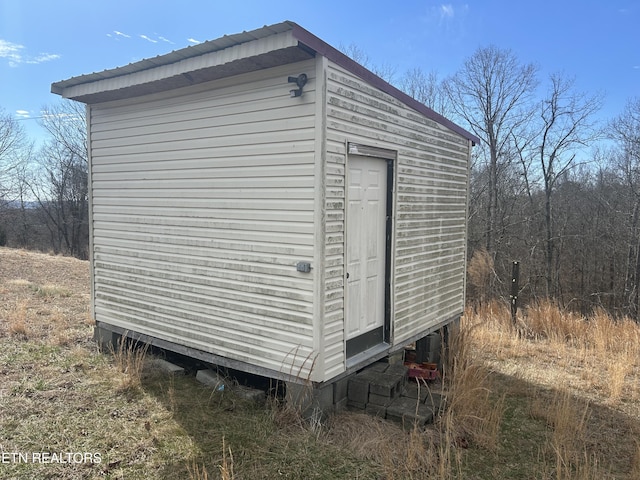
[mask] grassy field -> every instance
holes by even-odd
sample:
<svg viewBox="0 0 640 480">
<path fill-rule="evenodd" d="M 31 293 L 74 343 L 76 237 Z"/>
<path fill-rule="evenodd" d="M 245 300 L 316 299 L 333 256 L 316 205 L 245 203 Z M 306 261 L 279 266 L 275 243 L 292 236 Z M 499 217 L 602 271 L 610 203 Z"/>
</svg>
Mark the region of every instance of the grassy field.
<svg viewBox="0 0 640 480">
<path fill-rule="evenodd" d="M 631 321 L 615 321 L 602 311 L 586 319 L 562 311 L 544 302 L 522 313 L 517 331 L 511 326 L 506 306 L 492 302 L 467 313 L 454 343 L 443 384 L 448 406 L 433 427 L 405 432 L 393 423 L 347 411 L 331 417 L 326 424 L 309 426 L 291 409 L 271 401 L 261 407 L 236 398 L 231 391 L 215 392 L 199 384 L 192 376 L 171 377 L 156 368 L 152 356 L 125 349 L 113 355 L 100 353 L 92 340 L 92 321 L 89 312 L 88 263 L 66 258 L 0 248 L 0 477 L 4 479 L 322 479 L 420 479 L 425 478 L 494 479 L 640 479 L 640 327 Z"/>
</svg>

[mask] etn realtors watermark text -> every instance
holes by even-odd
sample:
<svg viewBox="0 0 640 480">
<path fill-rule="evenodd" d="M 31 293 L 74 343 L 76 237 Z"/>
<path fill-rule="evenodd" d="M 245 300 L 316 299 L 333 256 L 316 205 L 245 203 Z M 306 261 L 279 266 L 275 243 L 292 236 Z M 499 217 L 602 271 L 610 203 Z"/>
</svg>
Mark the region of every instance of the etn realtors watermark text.
<svg viewBox="0 0 640 480">
<path fill-rule="evenodd" d="M 88 464 L 86 463 L 99 464 L 102 462 L 102 455 L 97 452 L 7 452 L 0 452 L 0 464 L 17 463 L 50 464 Z"/>
</svg>

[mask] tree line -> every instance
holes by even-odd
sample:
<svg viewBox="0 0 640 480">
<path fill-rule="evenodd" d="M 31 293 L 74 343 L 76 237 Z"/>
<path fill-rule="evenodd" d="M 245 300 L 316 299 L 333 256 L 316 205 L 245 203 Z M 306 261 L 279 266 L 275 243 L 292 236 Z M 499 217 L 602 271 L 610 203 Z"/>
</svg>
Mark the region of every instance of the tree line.
<svg viewBox="0 0 640 480">
<path fill-rule="evenodd" d="M 436 72 L 413 68 L 396 79 L 396 70 L 388 65 L 376 67 L 362 50 L 352 45 L 341 50 L 409 95 L 466 128 L 481 140 L 472 153 L 468 238 L 470 265 L 468 297 L 476 302 L 494 298 L 509 298 L 511 262 L 521 262 L 520 299 L 552 298 L 562 306 L 585 312 L 596 307 L 638 319 L 640 314 L 640 99 L 630 98 L 620 115 L 602 122 L 598 116 L 603 103 L 603 94 L 578 91 L 575 79 L 560 71 L 542 79 L 537 64 L 523 62 L 510 50 L 492 46 L 478 48 L 453 75 L 443 78 Z M 84 106 L 65 100 L 58 105 L 44 109 L 41 121 L 49 139 L 36 150 L 15 118 L 0 112 L 0 245 L 49 250 L 82 258 L 88 258 L 88 231 L 87 148 Z"/>
<path fill-rule="evenodd" d="M 482 301 L 494 297 L 509 299 L 512 261 L 519 261 L 521 276 L 519 297 L 527 301 L 543 298 L 554 299 L 560 306 L 586 313 L 597 308 L 638 319 L 640 305 L 640 99 L 629 99 L 622 113 L 607 121 L 599 120 L 598 114 L 603 104 L 603 94 L 578 91 L 574 78 L 560 72 L 541 79 L 537 65 L 520 61 L 511 50 L 491 46 L 479 48 L 451 77 L 440 80 L 436 74 L 414 70 L 402 80 L 406 92 L 469 129 L 481 140 L 474 149 L 471 173 L 468 247 L 471 273 L 484 272 L 469 279 L 469 300 Z"/>
<path fill-rule="evenodd" d="M 23 125 L 11 115 L 0 111 L 0 246 L 35 249 L 87 259 L 89 254 L 88 211 L 88 157 L 84 105 L 75 102 L 64 101 L 56 105 L 43 109 L 40 123 L 47 133 L 47 140 L 37 148 L 27 137 Z"/>
</svg>

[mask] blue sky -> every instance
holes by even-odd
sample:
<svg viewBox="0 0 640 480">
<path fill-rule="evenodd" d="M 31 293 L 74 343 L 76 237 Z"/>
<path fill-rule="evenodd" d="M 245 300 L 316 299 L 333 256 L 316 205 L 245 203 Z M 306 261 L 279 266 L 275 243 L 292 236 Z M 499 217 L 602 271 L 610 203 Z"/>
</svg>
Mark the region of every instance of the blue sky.
<svg viewBox="0 0 640 480">
<path fill-rule="evenodd" d="M 451 74 L 479 47 L 491 44 L 512 50 L 522 62 L 534 62 L 540 66 L 542 76 L 559 71 L 576 78 L 577 88 L 591 93 L 605 92 L 605 104 L 601 114 L 603 121 L 620 113 L 627 99 L 640 96 L 640 0 L 563 0 L 527 2 L 499 0 L 437 1 L 433 0 L 369 1 L 327 0 L 315 2 L 286 1 L 274 2 L 247 0 L 227 1 L 67 0 L 0 0 L 0 108 L 21 119 L 32 139 L 39 138 L 41 131 L 36 120 L 43 106 L 58 103 L 59 97 L 50 93 L 50 83 L 71 77 L 124 65 L 145 58 L 156 56 L 203 41 L 291 19 L 333 46 L 355 44 L 367 54 L 373 64 L 395 67 L 397 79 L 409 68 L 420 67 L 426 72 L 436 69 L 442 77 Z"/>
</svg>

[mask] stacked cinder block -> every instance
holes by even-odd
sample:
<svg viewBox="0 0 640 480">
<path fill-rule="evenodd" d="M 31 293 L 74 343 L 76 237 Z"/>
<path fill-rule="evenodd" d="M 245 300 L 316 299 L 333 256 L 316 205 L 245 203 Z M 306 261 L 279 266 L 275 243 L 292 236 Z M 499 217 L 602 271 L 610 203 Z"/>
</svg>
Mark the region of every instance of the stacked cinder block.
<svg viewBox="0 0 640 480">
<path fill-rule="evenodd" d="M 406 397 L 401 397 L 394 402 L 387 408 L 386 419 L 402 424 L 405 429 L 409 429 L 416 425 L 420 427 L 433 421 L 434 411 L 431 407 L 412 398 Z"/>
<path fill-rule="evenodd" d="M 438 408 L 440 401 L 439 395 L 430 393 L 427 387 L 420 389 L 415 383 L 407 384 L 407 367 L 400 364 L 391 365 L 379 362 L 365 369 L 356 375 L 348 379 L 347 406 L 355 410 L 363 410 L 367 413 L 398 422 L 406 428 L 411 428 L 415 425 L 422 426 L 433 420 L 434 411 Z"/>
<path fill-rule="evenodd" d="M 385 419 L 387 409 L 395 399 L 401 395 L 407 380 L 407 369 L 402 365 L 390 365 L 386 363 L 378 362 L 368 367 L 348 380 L 348 387 L 347 406 L 353 409 L 364 410 L 368 413 L 380 416 Z"/>
</svg>

